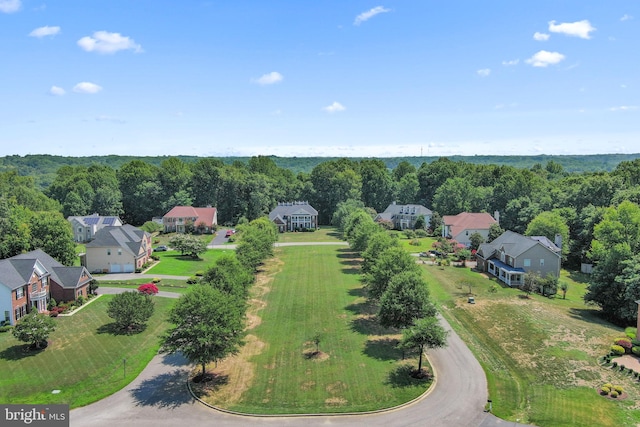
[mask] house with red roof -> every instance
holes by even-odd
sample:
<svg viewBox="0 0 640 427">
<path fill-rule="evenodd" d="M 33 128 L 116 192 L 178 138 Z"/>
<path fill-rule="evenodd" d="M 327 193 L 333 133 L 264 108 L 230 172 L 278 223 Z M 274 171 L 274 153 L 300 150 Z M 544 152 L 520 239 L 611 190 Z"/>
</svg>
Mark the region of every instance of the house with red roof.
<svg viewBox="0 0 640 427">
<path fill-rule="evenodd" d="M 176 206 L 163 216 L 162 220 L 164 228 L 164 232 L 172 232 L 183 233 L 192 231 L 196 231 L 202 233 L 212 233 L 217 227 L 217 209 L 211 206 L 205 207 Z"/>
<path fill-rule="evenodd" d="M 447 215 L 443 216 L 443 221 L 442 236 L 446 238 L 452 239 L 467 247 L 471 244 L 469 237 L 475 233 L 480 233 L 486 242 L 488 238 L 489 230 L 492 224 L 498 223 L 498 221 L 488 213 L 472 213 L 464 212 L 457 215 Z"/>
</svg>

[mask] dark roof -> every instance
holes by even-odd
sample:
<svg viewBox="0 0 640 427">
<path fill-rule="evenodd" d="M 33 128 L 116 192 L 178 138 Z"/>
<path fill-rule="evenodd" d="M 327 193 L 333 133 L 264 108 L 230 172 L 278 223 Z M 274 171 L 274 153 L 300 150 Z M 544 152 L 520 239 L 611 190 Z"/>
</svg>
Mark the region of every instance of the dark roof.
<svg viewBox="0 0 640 427">
<path fill-rule="evenodd" d="M 511 231 L 506 231 L 490 243 L 481 244 L 477 253 L 481 255 L 484 259 L 488 259 L 498 250 L 503 249 L 506 255 L 516 258 L 534 246 L 539 244 L 555 254 L 560 254 L 561 250 L 547 239 L 545 236 L 524 236 Z"/>
<path fill-rule="evenodd" d="M 136 256 L 140 253 L 140 247 L 143 239 L 148 233 L 129 224 L 126 224 L 122 226 L 107 226 L 96 232 L 94 240 L 86 244 L 86 248 L 97 247 L 105 247 L 110 248 L 117 247 L 124 248 Z"/>
<path fill-rule="evenodd" d="M 282 218 L 289 216 L 296 215 L 305 215 L 317 216 L 318 214 L 317 210 L 312 207 L 308 202 L 288 202 L 286 203 L 279 203 L 269 214 L 269 218 L 272 222 L 278 216 Z"/>
<path fill-rule="evenodd" d="M 97 214 L 85 216 L 70 216 L 66 219 L 69 221 L 77 221 L 86 226 L 90 226 L 95 225 L 103 227 L 104 226 L 112 226 L 116 223 L 121 223 L 119 216 L 101 216 Z"/>
<path fill-rule="evenodd" d="M 49 275 L 53 281 L 66 288 L 74 288 L 81 284 L 80 279 L 84 273 L 91 277 L 84 267 L 70 267 L 64 266 L 48 254 L 40 249 L 35 250 L 27 253 L 17 255 L 11 258 L 0 261 L 0 283 L 1 283 L 13 290 L 28 283 L 35 269 L 44 269 L 45 276 Z"/>
<path fill-rule="evenodd" d="M 392 215 L 392 216 L 401 214 L 424 215 L 428 216 L 432 215 L 432 211 L 424 206 L 423 205 L 413 204 L 399 205 L 401 204 L 392 203 L 387 207 L 383 213 Z"/>
</svg>

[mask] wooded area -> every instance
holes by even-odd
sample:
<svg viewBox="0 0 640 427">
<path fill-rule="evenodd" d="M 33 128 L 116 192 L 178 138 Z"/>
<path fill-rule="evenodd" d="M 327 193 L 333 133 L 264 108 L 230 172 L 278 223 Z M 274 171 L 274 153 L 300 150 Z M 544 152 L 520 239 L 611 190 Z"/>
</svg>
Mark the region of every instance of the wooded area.
<svg viewBox="0 0 640 427">
<path fill-rule="evenodd" d="M 391 202 L 421 204 L 434 211 L 436 217 L 464 212 L 500 212 L 500 227 L 523 234 L 544 234 L 552 240 L 557 233 L 564 237 L 564 267 L 576 269 L 584 262 L 594 262 L 593 286 L 587 297 L 618 318 L 629 319 L 636 309 L 629 301 L 640 298 L 640 284 L 635 286 L 640 237 L 640 159 L 632 154 L 613 166 L 612 161 L 620 155 L 572 156 L 585 162 L 580 172 L 570 172 L 559 162 L 570 158 L 556 157 L 544 163 L 535 162 L 529 167 L 475 163 L 476 156 L 457 161 L 441 157 L 417 166 L 403 159 L 392 168 L 388 166 L 389 159 L 324 159 L 307 172 L 297 172 L 278 166 L 274 157 L 260 156 L 228 163 L 220 159 L 163 157 L 158 164 L 139 158 L 109 156 L 101 159 L 111 164 L 98 163 L 95 158 L 63 158 L 48 156 L 4 157 L 0 177 L 0 255 L 4 258 L 39 247 L 66 264 L 75 256 L 66 216 L 87 214 L 118 215 L 126 222 L 138 226 L 163 215 L 176 205 L 215 206 L 218 210 L 218 223 L 231 225 L 263 217 L 280 201 L 306 200 L 319 211 L 319 224 L 330 224 L 339 206 L 362 206 L 381 213 Z M 41 177 L 57 166 L 49 184 L 43 187 Z M 311 164 L 318 159 L 288 159 Z M 587 171 L 596 164 L 597 158 L 602 170 Z M 612 170 L 604 170 L 607 163 Z"/>
</svg>

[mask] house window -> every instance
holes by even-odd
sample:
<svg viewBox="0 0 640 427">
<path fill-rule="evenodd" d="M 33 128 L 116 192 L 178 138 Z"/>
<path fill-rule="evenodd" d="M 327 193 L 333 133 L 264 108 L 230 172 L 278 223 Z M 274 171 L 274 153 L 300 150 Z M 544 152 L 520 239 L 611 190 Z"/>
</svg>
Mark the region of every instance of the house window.
<svg viewBox="0 0 640 427">
<path fill-rule="evenodd" d="M 4 314 L 5 322 L 9 322 L 10 320 L 10 313 L 9 311 L 5 311 Z"/>
<path fill-rule="evenodd" d="M 24 297 L 24 289 L 25 288 L 21 287 L 17 289 L 16 290 L 16 300 Z"/>
<path fill-rule="evenodd" d="M 38 285 L 37 287 L 37 283 L 38 282 L 34 283 L 33 282 L 31 292 L 33 293 L 37 291 Z"/>
<path fill-rule="evenodd" d="M 540 265 L 541 267 L 544 266 L 544 259 L 540 259 Z"/>
<path fill-rule="evenodd" d="M 119 248 L 118 251 L 118 255 L 122 255 L 122 249 Z"/>
<path fill-rule="evenodd" d="M 523 264 L 524 267 L 530 267 L 531 265 L 531 259 L 524 259 Z"/>
<path fill-rule="evenodd" d="M 107 249 L 107 255 L 110 256 L 111 254 L 111 249 Z"/>
</svg>

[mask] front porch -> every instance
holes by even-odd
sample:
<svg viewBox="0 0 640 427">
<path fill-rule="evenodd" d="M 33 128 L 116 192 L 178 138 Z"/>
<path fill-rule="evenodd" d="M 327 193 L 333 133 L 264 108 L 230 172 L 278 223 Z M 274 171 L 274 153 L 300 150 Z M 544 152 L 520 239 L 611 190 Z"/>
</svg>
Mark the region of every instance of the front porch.
<svg viewBox="0 0 640 427">
<path fill-rule="evenodd" d="M 498 278 L 501 281 L 511 287 L 521 287 L 524 283 L 524 278 L 526 273 L 523 269 L 510 266 L 496 259 L 487 260 L 487 272 Z"/>
</svg>

